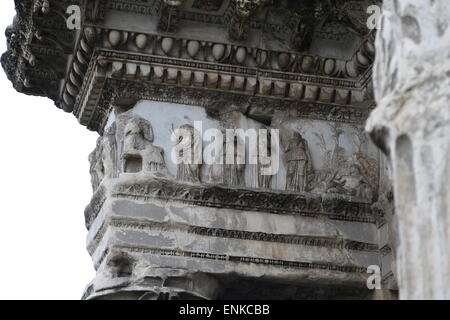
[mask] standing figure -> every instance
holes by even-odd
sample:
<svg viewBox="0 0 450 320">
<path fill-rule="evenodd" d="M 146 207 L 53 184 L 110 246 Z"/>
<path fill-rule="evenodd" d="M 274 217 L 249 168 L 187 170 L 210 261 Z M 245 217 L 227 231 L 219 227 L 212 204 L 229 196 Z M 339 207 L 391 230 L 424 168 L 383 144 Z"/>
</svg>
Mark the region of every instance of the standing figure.
<svg viewBox="0 0 450 320">
<path fill-rule="evenodd" d="M 272 152 L 270 143 L 267 143 L 267 152 L 265 155 L 258 153 L 258 165 L 257 163 L 258 171 L 258 177 L 259 187 L 261 188 L 270 189 L 272 184 L 272 179 L 273 175 L 266 175 L 262 174 L 264 168 L 268 168 L 272 165 L 272 161 L 271 152 Z M 270 134 L 268 140 L 269 142 L 270 140 Z"/>
<path fill-rule="evenodd" d="M 226 141 L 224 141 L 224 157 L 225 161 L 224 168 L 223 180 L 224 184 L 231 186 L 245 186 L 245 163 L 241 164 L 239 160 L 238 153 L 238 138 L 234 137 L 233 159 L 233 163 L 227 163 L 226 151 Z"/>
<path fill-rule="evenodd" d="M 257 158 L 252 162 L 252 188 L 259 188 L 270 189 L 272 184 L 272 179 L 273 175 L 267 175 L 263 174 L 265 168 L 269 168 L 272 164 L 271 151 L 272 147 L 270 142 L 271 140 L 271 136 L 269 132 L 268 132 L 266 141 L 265 152 L 263 152 L 261 143 L 258 144 L 258 148 L 255 156 L 253 157 Z M 261 139 L 261 137 L 258 138 Z"/>
<path fill-rule="evenodd" d="M 102 137 L 98 137 L 96 144 L 96 147 L 89 155 L 90 168 L 91 182 L 94 193 L 95 192 L 104 178 L 104 171 L 105 173 L 102 156 L 103 150 L 102 141 Z"/>
<path fill-rule="evenodd" d="M 103 138 L 103 154 L 102 156 L 105 173 L 109 178 L 116 178 L 118 173 L 117 162 L 117 154 L 116 131 L 116 123 L 114 122 L 111 126 L 106 129 Z"/>
<path fill-rule="evenodd" d="M 192 125 L 184 124 L 180 128 L 187 136 L 183 135 L 179 137 L 177 149 L 179 150 L 177 154 L 177 180 L 198 183 L 200 182 L 200 178 L 201 158 L 197 159 L 199 154 L 201 155 L 201 143 L 202 143 L 200 134 Z M 190 154 L 184 154 L 184 152 L 190 152 Z"/>
<path fill-rule="evenodd" d="M 305 191 L 307 184 L 307 180 L 308 174 L 312 171 L 312 167 L 311 158 L 309 150 L 307 141 L 302 137 L 300 133 L 294 132 L 293 138 L 290 139 L 286 150 L 287 156 L 287 163 L 286 190 L 295 191 Z"/>
</svg>

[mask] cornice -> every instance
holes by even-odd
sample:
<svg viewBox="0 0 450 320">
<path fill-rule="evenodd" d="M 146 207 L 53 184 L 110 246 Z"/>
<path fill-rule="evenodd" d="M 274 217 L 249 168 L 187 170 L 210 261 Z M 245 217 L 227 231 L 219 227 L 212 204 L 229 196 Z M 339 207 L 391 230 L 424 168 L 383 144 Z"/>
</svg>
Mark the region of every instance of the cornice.
<svg viewBox="0 0 450 320">
<path fill-rule="evenodd" d="M 111 29 L 104 26 L 110 10 L 122 10 L 159 19 L 169 2 L 157 0 L 116 2 L 112 0 L 80 1 L 83 10 L 82 29 L 77 32 L 64 29 L 62 21 L 49 19 L 40 9 L 41 0 L 16 2 L 18 18 L 13 27 L 8 30 L 8 52 L 2 57 L 2 64 L 17 90 L 24 93 L 46 96 L 54 100 L 56 105 L 68 112 L 73 112 L 82 124 L 101 133 L 113 101 L 120 94 L 113 91 L 114 87 L 135 86 L 136 99 L 144 98 L 162 100 L 151 93 L 167 89 L 171 93 L 164 95 L 164 101 L 196 103 L 204 105 L 214 93 L 225 100 L 232 98 L 247 105 L 266 100 L 265 104 L 270 110 L 271 104 L 286 105 L 304 111 L 306 105 L 318 105 L 317 114 L 306 112 L 310 117 L 333 121 L 364 122 L 373 104 L 371 84 L 371 68 L 374 56 L 374 32 L 361 36 L 361 46 L 348 60 L 325 56 L 313 55 L 306 50 L 299 51 L 292 47 L 287 50 L 268 50 L 263 42 L 256 46 L 254 41 L 230 38 L 226 41 L 206 41 L 194 33 L 189 37 L 179 36 L 176 30 L 161 32 L 160 28 L 144 33 L 132 30 Z M 204 24 L 228 24 L 240 1 L 225 2 L 218 10 L 209 12 L 199 7 L 194 8 L 194 1 L 188 0 L 176 5 L 177 18 L 187 22 L 202 19 Z M 263 25 L 253 15 L 257 15 L 259 6 L 254 3 L 249 6 L 248 25 L 252 33 L 259 28 L 273 32 L 287 32 L 279 28 Z M 69 0 L 59 1 L 49 1 L 52 10 L 60 10 Z M 323 23 L 329 16 L 315 9 L 314 16 Z M 53 25 L 53 31 L 40 41 L 37 36 L 47 29 Z M 64 42 L 51 38 L 51 34 L 59 34 L 61 38 L 73 40 Z M 332 115 L 323 115 L 324 109 L 329 109 Z M 221 17 L 221 21 L 204 17 Z M 206 95 L 205 99 L 199 98 L 199 93 Z M 185 93 L 186 97 L 176 97 Z M 356 114 L 348 116 L 348 112 Z"/>
<path fill-rule="evenodd" d="M 55 101 L 56 106 L 60 106 L 59 99 L 60 80 L 64 78 L 69 55 L 72 51 L 76 36 L 76 32 L 67 29 L 64 16 L 67 5 L 80 5 L 80 0 L 63 0 L 59 1 L 37 0 L 15 0 L 15 6 L 17 14 L 12 25 L 6 29 L 7 47 L 7 52 L 1 56 L 2 65 L 14 88 L 21 93 L 48 97 Z"/>
<path fill-rule="evenodd" d="M 131 81 L 142 82 L 133 84 L 144 89 L 130 91 L 136 93 L 135 99 L 152 99 L 162 101 L 160 97 L 166 97 L 164 101 L 181 103 L 180 100 L 191 100 L 190 104 L 195 104 L 196 94 L 188 94 L 201 90 L 206 97 L 210 92 L 223 97 L 228 93 L 233 102 L 238 94 L 242 96 L 239 100 L 244 101 L 267 98 L 267 106 L 271 106 L 271 100 L 277 104 L 285 104 L 301 107 L 306 103 L 326 104 L 335 113 L 338 107 L 344 112 L 357 112 L 355 116 L 338 115 L 334 117 L 320 115 L 321 109 L 317 110 L 318 116 L 312 118 L 363 123 L 371 106 L 370 92 L 366 90 L 371 71 L 369 64 L 359 64 L 357 69 L 363 72 L 355 78 L 343 77 L 343 70 L 337 70 L 335 61 L 335 77 L 324 75 L 327 64 L 330 59 L 298 54 L 296 55 L 280 52 L 271 52 L 219 43 L 201 43 L 196 40 L 183 39 L 145 34 L 135 34 L 125 31 L 95 29 L 89 26 L 84 33 L 94 35 L 109 48 L 97 48 L 88 63 L 88 55 L 94 50 L 89 48 L 88 41 L 82 38 L 63 96 L 65 102 L 78 118 L 83 125 L 87 125 L 89 129 L 101 132 L 106 119 L 96 119 L 92 121 L 93 114 L 99 112 L 107 116 L 109 110 L 100 103 L 102 96 L 101 91 L 108 79 L 120 80 L 127 84 L 129 90 Z M 301 61 L 319 59 L 320 69 L 307 73 L 302 70 Z M 144 93 L 152 90 L 148 85 L 154 85 L 154 91 L 166 84 L 171 94 L 154 96 Z M 281 70 L 279 63 L 279 56 L 288 56 L 294 72 Z M 218 46 L 224 48 L 223 55 L 228 54 L 227 58 L 214 59 L 214 49 Z M 236 56 L 245 51 L 246 58 L 238 61 Z M 71 81 L 78 75 L 84 79 L 83 83 Z M 178 92 L 184 92 L 185 96 L 177 96 L 173 86 L 179 87 Z M 261 52 L 266 56 L 265 61 L 258 64 Z M 348 62 L 340 64 L 348 66 Z M 357 52 L 354 57 L 360 56 Z M 190 91 L 185 88 L 195 89 Z"/>
</svg>

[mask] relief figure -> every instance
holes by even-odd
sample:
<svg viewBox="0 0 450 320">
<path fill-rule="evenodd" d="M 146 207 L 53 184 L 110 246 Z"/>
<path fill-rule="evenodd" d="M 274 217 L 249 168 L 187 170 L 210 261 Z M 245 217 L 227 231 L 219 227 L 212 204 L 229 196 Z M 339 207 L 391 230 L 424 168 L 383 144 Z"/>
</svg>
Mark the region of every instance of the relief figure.
<svg viewBox="0 0 450 320">
<path fill-rule="evenodd" d="M 201 159 L 197 159 L 196 156 L 202 152 L 199 153 L 199 148 L 201 148 L 201 134 L 192 126 L 187 124 L 180 127 L 179 129 L 184 131 L 185 134 L 179 137 L 177 148 L 178 152 L 177 153 L 177 180 L 198 183 L 200 182 Z M 190 152 L 190 154 L 185 154 L 185 152 Z"/>
<path fill-rule="evenodd" d="M 122 157 L 124 161 L 124 172 L 141 172 L 139 171 L 164 173 L 166 168 L 164 158 L 164 152 L 162 148 L 153 145 L 154 138 L 152 126 L 148 121 L 135 115 L 127 124 L 124 131 L 124 144 Z"/>
<path fill-rule="evenodd" d="M 293 137 L 289 141 L 285 152 L 287 156 L 286 190 L 293 191 L 305 191 L 307 185 L 308 175 L 313 171 L 310 153 L 307 141 L 302 137 L 300 133 L 294 131 Z"/>
<path fill-rule="evenodd" d="M 224 166 L 224 171 L 223 180 L 224 184 L 231 186 L 245 186 L 245 156 L 244 159 L 244 163 L 241 163 L 240 158 L 238 154 L 238 138 L 234 137 L 233 159 L 233 163 L 229 163 L 228 164 L 226 160 Z M 226 153 L 226 142 L 224 142 L 224 159 L 227 160 Z"/>
</svg>

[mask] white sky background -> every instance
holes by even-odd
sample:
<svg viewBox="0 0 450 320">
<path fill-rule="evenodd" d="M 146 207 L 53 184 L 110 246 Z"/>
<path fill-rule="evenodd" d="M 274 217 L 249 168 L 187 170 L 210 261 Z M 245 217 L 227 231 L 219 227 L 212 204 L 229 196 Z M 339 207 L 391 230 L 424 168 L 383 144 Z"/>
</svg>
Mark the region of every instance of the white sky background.
<svg viewBox="0 0 450 320">
<path fill-rule="evenodd" d="M 97 135 L 79 124 L 74 116 L 56 108 L 51 100 L 44 98 L 27 96 L 16 92 L 1 68 L 0 73 L 0 254 L 0 299 L 80 299 L 85 287 L 93 278 L 95 274 L 91 260 L 85 248 L 86 231 L 83 212 L 91 197 L 88 155 L 94 148 Z M 0 0 L 0 53 L 6 52 L 5 28 L 12 23 L 15 12 L 13 0 Z"/>
</svg>

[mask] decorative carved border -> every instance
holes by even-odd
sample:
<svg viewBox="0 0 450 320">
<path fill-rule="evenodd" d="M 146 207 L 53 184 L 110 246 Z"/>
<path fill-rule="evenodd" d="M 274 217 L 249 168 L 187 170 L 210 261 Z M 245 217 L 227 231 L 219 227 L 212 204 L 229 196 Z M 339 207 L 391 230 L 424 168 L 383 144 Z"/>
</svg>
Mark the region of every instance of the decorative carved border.
<svg viewBox="0 0 450 320">
<path fill-rule="evenodd" d="M 96 218 L 107 198 L 106 195 L 106 191 L 104 187 L 100 186 L 95 192 L 91 199 L 90 203 L 87 206 L 84 211 L 85 221 L 86 228 L 89 230 L 93 222 Z"/>
<path fill-rule="evenodd" d="M 300 236 L 295 235 L 273 234 L 258 232 L 252 232 L 237 230 L 231 230 L 215 228 L 211 228 L 196 226 L 177 226 L 154 222 L 145 222 L 132 219 L 118 218 L 113 217 L 107 224 L 104 222 L 97 232 L 93 239 L 88 244 L 88 251 L 92 256 L 96 250 L 106 231 L 109 226 L 123 229 L 142 230 L 149 229 L 163 231 L 171 230 L 173 231 L 178 230 L 201 236 L 247 240 L 281 243 L 307 246 L 333 248 L 343 250 L 347 250 L 367 252 L 379 252 L 379 247 L 375 244 L 367 243 L 345 239 L 328 237 Z"/>
<path fill-rule="evenodd" d="M 316 263 L 270 259 L 254 257 L 248 257 L 216 254 L 201 252 L 196 252 L 177 250 L 173 250 L 133 246 L 114 246 L 114 248 L 132 253 L 150 254 L 164 256 L 183 257 L 200 259 L 233 262 L 238 263 L 255 264 L 275 266 L 298 269 L 313 269 L 335 271 L 349 273 L 366 273 L 367 268 L 351 265 L 338 265 L 330 263 Z"/>
<path fill-rule="evenodd" d="M 62 94 L 67 110 L 74 109 L 75 114 L 83 125 L 87 125 L 89 129 L 103 132 L 101 124 L 107 122 L 93 113 L 106 78 L 112 78 L 128 80 L 132 79 L 153 84 L 166 84 L 171 87 L 202 89 L 218 94 L 226 92 L 247 96 L 275 99 L 283 101 L 320 103 L 336 106 L 347 106 L 366 113 L 359 122 L 364 122 L 368 114 L 368 107 L 356 107 L 352 106 L 370 100 L 370 93 L 365 90 L 371 75 L 370 68 L 371 59 L 365 44 L 355 55 L 354 65 L 350 69 L 344 65 L 344 69 L 351 73 L 357 70 L 365 70 L 358 80 L 319 75 L 308 72 L 298 72 L 282 71 L 279 66 L 272 70 L 267 69 L 267 62 L 252 67 L 234 60 L 233 55 L 239 56 L 239 52 L 254 51 L 256 55 L 266 52 L 266 61 L 270 60 L 271 53 L 264 50 L 232 46 L 225 44 L 210 44 L 196 50 L 207 50 L 207 56 L 215 45 L 229 47 L 232 52 L 227 53 L 227 61 L 211 61 L 205 58 L 201 59 L 195 57 L 189 47 L 190 42 L 194 42 L 200 45 L 198 41 L 168 37 L 159 38 L 155 35 L 136 34 L 133 41 L 126 31 L 109 30 L 87 27 L 74 60 L 73 69 L 66 80 L 66 87 Z M 89 44 L 106 37 L 104 41 L 113 43 L 112 47 L 123 47 L 126 42 L 135 41 L 134 48 L 151 46 L 151 54 L 138 49 L 123 51 L 105 48 L 92 49 Z M 272 52 L 280 57 L 285 55 L 289 65 L 301 63 L 306 58 L 301 56 L 293 58 L 292 54 Z M 178 54 L 170 53 L 173 43 L 178 43 Z M 321 58 L 320 67 L 325 69 L 329 60 Z M 102 64 L 103 75 L 98 75 L 98 64 Z M 92 87 L 95 91 L 94 101 L 89 97 Z M 79 77 L 83 79 L 83 84 L 75 83 Z M 106 110 L 98 109 L 104 114 L 108 114 Z M 165 39 L 171 45 L 164 44 Z M 340 75 L 342 71 L 333 71 Z M 362 86 L 359 81 L 365 82 Z M 314 59 L 310 57 L 312 64 Z"/>
<path fill-rule="evenodd" d="M 284 243 L 289 244 L 309 246 L 352 250 L 370 252 L 378 252 L 378 246 L 375 244 L 366 243 L 362 242 L 343 239 L 342 240 L 334 238 L 324 237 L 301 236 L 291 235 L 272 234 L 260 232 L 252 232 L 236 230 L 229 230 L 216 228 L 196 227 L 190 227 L 189 233 L 206 236 L 237 239 L 244 240 L 250 240 L 268 242 Z"/>
<path fill-rule="evenodd" d="M 249 189 L 227 188 L 215 185 L 189 185 L 166 179 L 155 178 L 148 182 L 130 184 L 122 183 L 115 186 L 112 192 L 112 197 L 139 200 L 145 200 L 156 199 L 166 201 L 176 201 L 192 205 L 216 208 L 226 208 L 239 210 L 263 212 L 276 214 L 297 215 L 311 217 L 324 217 L 334 220 L 351 221 L 365 223 L 376 223 L 376 218 L 372 215 L 370 203 L 356 201 L 350 197 L 331 194 L 324 195 L 307 193 L 297 194 L 258 191 Z"/>
<path fill-rule="evenodd" d="M 264 78 L 282 81 L 293 81 L 310 85 L 325 86 L 332 86 L 338 89 L 362 89 L 359 79 L 331 77 L 309 73 L 285 71 L 274 69 L 268 69 L 228 63 L 206 61 L 149 54 L 145 54 L 132 52 L 127 52 L 105 49 L 99 49 L 99 55 L 105 58 L 109 58 L 116 61 L 135 63 L 146 63 L 152 65 L 158 65 L 162 67 L 168 68 L 172 67 L 177 68 L 185 68 L 195 70 L 200 70 L 206 72 L 219 72 L 223 74 L 233 74 L 245 77 L 248 76 L 260 78 Z"/>
<path fill-rule="evenodd" d="M 89 103 L 91 109 L 86 108 L 86 113 L 79 113 L 78 117 L 81 123 L 90 129 L 102 133 L 113 104 L 122 98 L 128 98 L 136 101 L 141 100 L 147 100 L 176 103 L 203 107 L 212 112 L 217 112 L 218 103 L 222 104 L 222 109 L 227 111 L 227 106 L 237 108 L 245 113 L 250 111 L 250 118 L 253 112 L 262 111 L 266 114 L 272 114 L 277 111 L 288 111 L 293 112 L 299 117 L 328 121 L 351 123 L 361 125 L 365 122 L 373 106 L 367 109 L 355 107 L 314 102 L 282 100 L 274 98 L 261 97 L 247 94 L 241 94 L 233 92 L 211 91 L 207 89 L 178 87 L 168 84 L 158 84 L 138 80 L 116 79 L 108 79 L 101 83 L 102 91 L 100 97 L 98 88 L 94 93 L 94 101 Z"/>
<path fill-rule="evenodd" d="M 106 9 L 128 12 L 145 15 L 155 15 L 159 14 L 161 5 L 159 0 L 144 1 L 140 0 L 108 0 Z"/>
<path fill-rule="evenodd" d="M 379 248 L 376 244 L 366 243 L 357 241 L 328 237 L 300 236 L 295 235 L 275 234 L 260 232 L 254 232 L 216 228 L 212 228 L 196 226 L 191 226 L 186 228 L 188 233 L 203 236 L 208 236 L 213 237 L 270 242 L 290 244 L 307 246 L 322 247 L 370 252 L 378 252 Z M 142 230 L 147 229 L 167 230 L 168 229 L 178 229 L 173 226 L 165 226 L 160 223 L 152 223 L 120 218 L 113 218 L 110 223 L 111 226 L 121 228 Z"/>
</svg>

